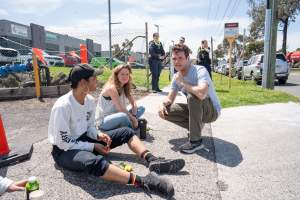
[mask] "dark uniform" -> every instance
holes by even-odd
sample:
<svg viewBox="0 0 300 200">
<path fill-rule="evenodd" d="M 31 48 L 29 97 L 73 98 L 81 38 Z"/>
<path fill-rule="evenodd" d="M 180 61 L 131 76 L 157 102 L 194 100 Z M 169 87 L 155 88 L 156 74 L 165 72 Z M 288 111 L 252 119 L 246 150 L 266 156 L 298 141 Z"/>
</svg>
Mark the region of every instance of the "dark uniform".
<svg viewBox="0 0 300 200">
<path fill-rule="evenodd" d="M 159 78 L 161 71 L 163 67 L 160 58 L 160 56 L 164 56 L 165 54 L 165 52 L 161 43 L 162 42 L 156 43 L 154 41 L 150 41 L 149 46 L 149 52 L 150 54 L 149 63 L 152 76 L 152 90 L 158 91 L 162 91 L 159 88 Z"/>
<path fill-rule="evenodd" d="M 200 65 L 204 66 L 207 70 L 208 71 L 211 78 L 212 78 L 211 71 L 211 59 L 209 57 L 209 49 L 206 49 L 201 47 L 198 49 L 197 60 L 197 64 Z"/>
</svg>

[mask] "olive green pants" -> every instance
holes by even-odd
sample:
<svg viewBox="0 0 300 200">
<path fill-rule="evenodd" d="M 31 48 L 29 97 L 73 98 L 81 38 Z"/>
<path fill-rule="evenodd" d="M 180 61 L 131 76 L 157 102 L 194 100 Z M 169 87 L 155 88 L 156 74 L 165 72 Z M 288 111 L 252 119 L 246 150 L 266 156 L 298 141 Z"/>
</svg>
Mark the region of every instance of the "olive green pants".
<svg viewBox="0 0 300 200">
<path fill-rule="evenodd" d="M 188 94 L 187 99 L 187 104 L 181 103 L 176 103 L 171 105 L 167 107 L 168 113 L 165 119 L 189 130 L 189 137 L 190 141 L 197 141 L 201 139 L 201 132 L 204 126 L 204 123 L 210 123 L 214 121 L 218 118 L 218 114 L 212 103 L 211 99 L 208 97 L 203 100 L 199 100 L 195 95 Z"/>
</svg>

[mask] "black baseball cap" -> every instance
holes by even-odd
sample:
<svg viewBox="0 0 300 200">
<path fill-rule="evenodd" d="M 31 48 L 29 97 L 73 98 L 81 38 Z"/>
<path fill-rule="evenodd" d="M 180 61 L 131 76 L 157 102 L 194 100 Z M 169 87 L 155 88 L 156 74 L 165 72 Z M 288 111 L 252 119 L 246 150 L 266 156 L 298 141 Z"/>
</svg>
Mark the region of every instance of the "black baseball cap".
<svg viewBox="0 0 300 200">
<path fill-rule="evenodd" d="M 72 69 L 69 74 L 68 81 L 70 81 L 72 83 L 76 83 L 83 79 L 87 79 L 93 76 L 97 76 L 101 74 L 103 72 L 99 70 L 95 70 L 91 65 L 87 64 L 76 64 Z"/>
</svg>

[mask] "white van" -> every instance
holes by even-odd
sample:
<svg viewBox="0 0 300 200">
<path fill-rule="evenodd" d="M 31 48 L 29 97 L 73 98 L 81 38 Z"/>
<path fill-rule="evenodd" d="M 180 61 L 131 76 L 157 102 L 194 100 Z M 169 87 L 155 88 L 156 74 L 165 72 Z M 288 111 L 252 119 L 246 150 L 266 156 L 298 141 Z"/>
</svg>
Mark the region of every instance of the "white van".
<svg viewBox="0 0 300 200">
<path fill-rule="evenodd" d="M 18 51 L 14 49 L 10 48 L 5 48 L 0 46 L 0 66 L 3 65 L 7 64 L 20 63 L 20 55 Z"/>
</svg>

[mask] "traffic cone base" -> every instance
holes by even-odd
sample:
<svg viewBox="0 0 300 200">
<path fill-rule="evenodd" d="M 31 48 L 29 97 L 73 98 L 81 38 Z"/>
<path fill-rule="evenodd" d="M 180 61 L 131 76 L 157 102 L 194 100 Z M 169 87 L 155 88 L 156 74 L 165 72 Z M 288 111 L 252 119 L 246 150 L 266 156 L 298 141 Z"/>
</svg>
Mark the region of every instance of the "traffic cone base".
<svg viewBox="0 0 300 200">
<path fill-rule="evenodd" d="M 3 124 L 2 119 L 0 114 L 0 167 L 18 163 L 24 160 L 26 160 L 30 158 L 32 154 L 33 150 L 33 146 L 32 144 L 28 145 L 22 145 L 22 147 L 18 152 L 10 151 L 8 145 L 7 141 Z"/>
</svg>

